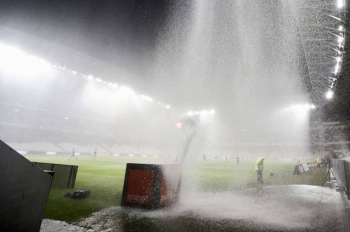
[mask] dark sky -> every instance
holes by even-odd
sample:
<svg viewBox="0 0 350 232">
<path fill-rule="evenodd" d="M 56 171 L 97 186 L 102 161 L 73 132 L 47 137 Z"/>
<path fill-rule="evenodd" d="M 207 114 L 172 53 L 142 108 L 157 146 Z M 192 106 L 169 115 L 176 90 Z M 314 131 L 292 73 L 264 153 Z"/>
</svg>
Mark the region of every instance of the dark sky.
<svg viewBox="0 0 350 232">
<path fill-rule="evenodd" d="M 148 65 L 143 61 L 152 59 L 152 57 L 159 33 L 161 33 L 163 25 L 166 20 L 167 13 L 166 6 L 170 4 L 163 0 L 119 0 L 115 1 L 107 0 L 100 1 L 94 0 L 2 0 L 0 3 L 0 25 L 33 35 L 78 51 L 107 62 L 113 65 L 117 65 L 128 70 L 136 71 L 137 74 L 144 72 Z"/>
</svg>

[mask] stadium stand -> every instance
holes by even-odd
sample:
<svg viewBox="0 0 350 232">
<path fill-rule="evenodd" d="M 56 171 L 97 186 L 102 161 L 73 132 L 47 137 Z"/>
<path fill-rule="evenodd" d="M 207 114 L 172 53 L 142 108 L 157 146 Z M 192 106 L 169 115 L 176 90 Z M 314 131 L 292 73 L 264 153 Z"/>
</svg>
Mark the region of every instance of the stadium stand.
<svg viewBox="0 0 350 232">
<path fill-rule="evenodd" d="M 8 145 L 14 149 L 18 151 L 32 151 L 45 152 L 49 151 L 56 152 L 63 152 L 60 148 L 51 143 L 43 142 L 35 142 L 33 143 L 9 143 Z"/>
<path fill-rule="evenodd" d="M 73 147 L 79 153 L 88 153 L 92 154 L 95 150 L 97 147 L 97 152 L 100 153 L 109 153 L 104 148 L 96 144 L 81 145 L 73 143 L 60 143 L 59 146 L 62 147 L 62 148 L 64 152 L 71 152 Z"/>
<path fill-rule="evenodd" d="M 142 152 L 138 151 L 138 150 L 131 146 L 125 145 L 121 145 L 115 144 L 106 148 L 110 149 L 109 150 L 113 152 L 113 154 L 127 154 L 142 155 Z"/>
</svg>

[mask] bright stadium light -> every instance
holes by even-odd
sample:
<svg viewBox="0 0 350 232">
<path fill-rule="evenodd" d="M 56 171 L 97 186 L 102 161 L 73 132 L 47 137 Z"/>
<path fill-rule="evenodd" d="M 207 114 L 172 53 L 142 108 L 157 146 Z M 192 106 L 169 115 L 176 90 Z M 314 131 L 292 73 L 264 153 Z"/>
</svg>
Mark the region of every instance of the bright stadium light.
<svg viewBox="0 0 350 232">
<path fill-rule="evenodd" d="M 312 104 L 311 107 L 313 109 L 317 108 L 316 107 L 316 106 Z"/>
<path fill-rule="evenodd" d="M 332 99 L 334 94 L 334 92 L 330 90 L 328 92 L 327 90 L 326 97 L 328 99 Z"/>
<path fill-rule="evenodd" d="M 188 113 L 187 111 L 187 116 L 189 116 L 190 117 L 194 115 L 194 112 L 190 111 Z"/>
<path fill-rule="evenodd" d="M 110 81 L 107 85 L 110 87 L 114 86 L 113 85 Z"/>
<path fill-rule="evenodd" d="M 72 71 L 72 74 L 76 75 L 78 73 L 76 71 Z"/>
<path fill-rule="evenodd" d="M 343 31 L 344 29 L 344 28 L 341 24 L 338 29 L 339 31 Z"/>
<path fill-rule="evenodd" d="M 334 73 L 337 74 L 339 72 L 340 66 L 338 62 L 335 67 Z"/>
<path fill-rule="evenodd" d="M 97 78 L 94 80 L 98 83 L 101 83 L 103 81 L 99 78 Z"/>
<path fill-rule="evenodd" d="M 338 36 L 338 43 L 342 43 L 344 41 L 344 37 L 340 36 Z"/>
<path fill-rule="evenodd" d="M 135 92 L 131 89 L 129 87 L 124 86 L 120 87 L 120 89 L 121 93 L 125 95 L 134 94 Z"/>
<path fill-rule="evenodd" d="M 170 109 L 170 105 L 165 105 L 165 108 Z"/>
<path fill-rule="evenodd" d="M 337 7 L 339 8 L 343 8 L 344 6 L 344 0 L 337 0 Z"/>
<path fill-rule="evenodd" d="M 208 112 L 210 112 L 210 114 L 215 114 L 216 113 L 214 109 L 212 109 Z"/>
<path fill-rule="evenodd" d="M 141 95 L 141 99 L 142 98 L 148 101 L 153 102 L 154 101 L 153 98 L 150 97 L 145 95 Z"/>
<path fill-rule="evenodd" d="M 88 75 L 87 78 L 87 80 L 94 80 L 94 77 L 92 75 Z"/>
<path fill-rule="evenodd" d="M 337 64 L 338 62 L 339 64 L 342 60 L 342 58 L 340 57 L 336 57 Z"/>
<path fill-rule="evenodd" d="M 17 76 L 30 77 L 35 77 L 43 73 L 47 72 L 52 71 L 51 65 L 47 62 L 37 57 L 27 54 L 20 50 L 14 47 L 0 44 L 0 71 L 2 71 L 9 74 L 13 74 Z"/>
</svg>

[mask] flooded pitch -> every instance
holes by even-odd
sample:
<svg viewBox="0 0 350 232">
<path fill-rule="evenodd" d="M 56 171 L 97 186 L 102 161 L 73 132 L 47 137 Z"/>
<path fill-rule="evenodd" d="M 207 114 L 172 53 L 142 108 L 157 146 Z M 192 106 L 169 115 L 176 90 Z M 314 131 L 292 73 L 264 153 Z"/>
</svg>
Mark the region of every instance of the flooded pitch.
<svg viewBox="0 0 350 232">
<path fill-rule="evenodd" d="M 179 204 L 171 208 L 163 210 L 151 211 L 128 208 L 114 207 L 103 210 L 79 222 L 73 227 L 66 226 L 67 231 L 317 231 L 347 231 L 348 225 L 346 218 L 349 212 L 348 203 L 342 198 L 341 194 L 331 189 L 313 186 L 275 186 L 271 187 L 265 187 L 263 191 L 252 189 L 236 192 L 204 193 L 183 193 Z M 60 224 L 52 220 L 51 230 L 45 229 L 44 226 L 49 227 L 51 221 L 44 221 L 42 231 L 55 231 L 53 223 Z"/>
</svg>

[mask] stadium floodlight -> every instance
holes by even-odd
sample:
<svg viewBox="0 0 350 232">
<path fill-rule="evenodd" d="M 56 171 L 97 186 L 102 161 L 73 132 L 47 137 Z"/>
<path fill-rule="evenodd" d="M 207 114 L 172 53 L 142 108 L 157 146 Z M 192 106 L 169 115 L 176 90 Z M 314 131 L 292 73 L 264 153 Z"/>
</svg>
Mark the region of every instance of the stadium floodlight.
<svg viewBox="0 0 350 232">
<path fill-rule="evenodd" d="M 344 37 L 340 36 L 338 36 L 338 43 L 342 43 L 344 41 Z"/>
<path fill-rule="evenodd" d="M 216 113 L 214 109 L 212 109 L 208 112 L 210 112 L 210 114 L 215 114 Z"/>
<path fill-rule="evenodd" d="M 343 31 L 344 29 L 344 28 L 341 24 L 338 29 L 339 31 Z"/>
<path fill-rule="evenodd" d="M 337 7 L 339 8 L 343 8 L 345 4 L 344 5 L 344 0 L 337 0 Z"/>
<path fill-rule="evenodd" d="M 121 93 L 126 95 L 131 94 L 135 94 L 135 93 L 131 88 L 124 86 L 120 87 L 120 89 Z"/>
<path fill-rule="evenodd" d="M 337 74 L 339 72 L 340 66 L 338 62 L 335 67 L 334 73 Z"/>
<path fill-rule="evenodd" d="M 165 108 L 170 109 L 170 105 L 165 105 Z"/>
<path fill-rule="evenodd" d="M 99 78 L 97 78 L 94 80 L 98 83 L 101 83 L 103 81 Z"/>
<path fill-rule="evenodd" d="M 342 57 L 336 57 L 337 64 L 338 62 L 339 64 L 342 60 Z"/>
<path fill-rule="evenodd" d="M 47 62 L 39 58 L 32 55 L 27 54 L 20 50 L 14 47 L 0 44 L 0 71 L 25 77 L 35 77 L 42 73 L 51 71 L 51 65 Z"/>
<path fill-rule="evenodd" d="M 63 119 L 67 120 L 70 118 L 66 117 Z"/>
<path fill-rule="evenodd" d="M 88 75 L 87 78 L 87 80 L 94 80 L 94 77 L 92 75 Z"/>
<path fill-rule="evenodd" d="M 201 115 L 205 115 L 209 113 L 208 112 L 207 110 L 204 110 L 200 112 Z"/>
<path fill-rule="evenodd" d="M 187 111 L 187 116 L 189 116 L 190 117 L 194 115 L 194 112 L 190 111 L 188 113 Z"/>
<path fill-rule="evenodd" d="M 335 93 L 331 90 L 329 90 L 328 92 L 327 90 L 326 97 L 328 99 L 332 99 L 334 94 Z"/>
<path fill-rule="evenodd" d="M 311 104 L 311 108 L 314 109 L 316 108 L 315 105 Z"/>
<path fill-rule="evenodd" d="M 153 102 L 154 101 L 153 98 L 150 97 L 145 95 L 141 95 L 141 99 L 142 98 L 148 101 Z"/>
<path fill-rule="evenodd" d="M 305 110 L 308 110 L 312 107 L 308 104 L 304 104 L 304 106 L 303 106 Z"/>
<path fill-rule="evenodd" d="M 76 71 L 72 71 L 72 74 L 76 75 L 78 73 Z"/>
<path fill-rule="evenodd" d="M 108 87 L 112 87 L 113 84 L 110 82 L 106 85 L 110 86 Z"/>
</svg>

